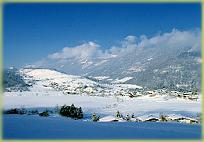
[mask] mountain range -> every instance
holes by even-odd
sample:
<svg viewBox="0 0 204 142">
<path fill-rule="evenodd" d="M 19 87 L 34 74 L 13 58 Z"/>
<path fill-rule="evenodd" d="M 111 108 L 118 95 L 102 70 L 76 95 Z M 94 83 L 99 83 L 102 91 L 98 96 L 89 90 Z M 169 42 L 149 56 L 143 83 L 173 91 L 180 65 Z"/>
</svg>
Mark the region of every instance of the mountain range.
<svg viewBox="0 0 204 142">
<path fill-rule="evenodd" d="M 171 33 L 166 33 L 149 38 L 145 37 L 140 37 L 139 41 L 136 41 L 136 37 L 132 36 L 127 36 L 120 47 L 113 47 L 105 51 L 100 51 L 100 45 L 93 42 L 89 42 L 72 48 L 68 47 L 57 53 L 52 54 L 45 58 L 25 68 L 35 68 L 52 69 L 71 75 L 81 76 L 98 82 L 111 84 L 118 82 L 122 83 L 135 84 L 147 89 L 164 89 L 180 91 L 186 91 L 201 90 L 201 62 L 202 64 L 201 54 L 200 31 L 180 31 L 173 29 Z M 4 76 L 5 80 L 9 76 L 5 74 L 10 73 L 6 71 Z"/>
</svg>

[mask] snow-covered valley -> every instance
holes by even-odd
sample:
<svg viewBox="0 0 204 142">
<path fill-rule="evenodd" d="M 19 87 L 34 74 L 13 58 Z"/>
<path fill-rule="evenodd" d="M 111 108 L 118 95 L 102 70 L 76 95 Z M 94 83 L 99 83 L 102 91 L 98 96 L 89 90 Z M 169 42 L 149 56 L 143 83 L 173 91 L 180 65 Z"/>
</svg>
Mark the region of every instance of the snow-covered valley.
<svg viewBox="0 0 204 142">
<path fill-rule="evenodd" d="M 111 84 L 103 84 L 84 77 L 69 75 L 54 70 L 46 69 L 21 69 L 19 72 L 26 84 L 28 84 L 28 90 L 11 90 L 4 92 L 3 99 L 3 106 L 5 111 L 11 109 L 17 108 L 41 112 L 48 110 L 52 113 L 46 118 L 41 118 L 37 115 L 22 115 L 4 114 L 4 129 L 5 133 L 4 137 L 7 139 L 20 138 L 25 138 L 22 133 L 27 134 L 28 139 L 34 138 L 41 139 L 52 138 L 48 136 L 55 133 L 54 138 L 69 138 L 78 139 L 75 133 L 71 132 L 65 136 L 65 132 L 69 132 L 63 125 L 68 125 L 72 127 L 79 128 L 79 127 L 90 128 L 90 131 L 95 131 L 96 133 L 95 137 L 89 135 L 85 135 L 84 129 L 80 129 L 77 133 L 83 133 L 82 139 L 86 138 L 113 139 L 119 134 L 114 130 L 120 128 L 122 133 L 127 133 L 118 138 L 125 139 L 133 139 L 144 138 L 148 139 L 155 138 L 200 138 L 200 124 L 194 124 L 196 123 L 200 123 L 201 105 L 201 95 L 181 94 L 181 92 L 169 92 L 165 90 L 146 90 L 141 86 L 134 84 L 125 84 L 118 80 Z M 80 120 L 73 120 L 69 118 L 65 118 L 58 114 L 58 111 L 53 111 L 64 105 L 70 105 L 72 104 L 83 109 L 84 118 Z M 170 134 L 169 133 L 170 129 L 165 130 L 168 134 L 161 137 L 159 129 L 164 129 L 167 124 L 174 128 L 179 130 L 177 132 Z M 23 128 L 18 124 L 27 123 L 34 131 L 40 131 L 34 137 L 29 129 Z M 53 129 L 50 125 L 49 131 L 46 131 L 46 136 L 41 135 L 41 131 L 47 129 L 47 123 L 55 123 Z M 92 120 L 93 113 L 100 117 L 97 123 L 104 122 L 101 124 L 95 124 Z M 36 122 L 41 124 L 40 128 L 32 125 Z M 161 123 L 161 115 L 165 117 L 165 122 Z M 101 135 L 102 131 L 108 129 L 106 134 Z M 120 118 L 116 117 L 118 111 L 122 116 Z M 184 128 L 190 128 L 188 132 L 187 131 L 183 132 Z M 59 127 L 57 131 L 53 130 L 55 126 Z M 192 134 L 191 129 L 196 132 Z M 190 136 L 183 136 L 184 133 Z M 18 133 L 17 129 L 22 129 Z M 146 135 L 141 135 L 141 133 L 146 133 Z M 127 132 L 125 132 L 123 129 L 127 129 Z M 111 137 L 108 133 L 112 133 Z M 128 79 L 130 78 L 126 78 L 121 81 Z M 126 118 L 131 116 L 131 119 Z M 14 123 L 11 127 L 11 122 Z M 116 124 L 115 121 L 119 121 Z M 148 134 L 150 130 L 152 132 Z M 62 130 L 64 131 L 61 135 Z M 158 135 L 153 135 L 154 133 Z"/>
<path fill-rule="evenodd" d="M 142 94 L 145 91 L 141 91 L 142 87 L 137 85 L 131 84 L 101 84 L 79 76 L 75 76 L 69 75 L 52 70 L 46 69 L 21 69 L 20 72 L 26 82 L 32 84 L 28 91 L 5 92 L 3 97 L 4 101 L 4 109 L 17 108 L 25 108 L 52 107 L 61 106 L 65 104 L 68 105 L 74 104 L 83 108 L 84 113 L 90 114 L 95 113 L 101 116 L 115 116 L 116 112 L 120 111 L 124 116 L 133 114 L 138 117 L 153 115 L 159 116 L 160 114 L 169 115 L 180 115 L 184 117 L 190 117 L 195 118 L 201 111 L 201 100 L 200 95 L 197 101 L 176 97 L 171 95 L 158 93 Z"/>
</svg>

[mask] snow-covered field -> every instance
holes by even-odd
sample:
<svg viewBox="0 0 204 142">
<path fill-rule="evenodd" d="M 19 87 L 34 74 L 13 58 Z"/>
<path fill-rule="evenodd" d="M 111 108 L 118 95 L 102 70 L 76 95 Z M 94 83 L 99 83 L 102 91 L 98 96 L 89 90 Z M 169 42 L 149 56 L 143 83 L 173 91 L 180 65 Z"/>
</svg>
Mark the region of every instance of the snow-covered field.
<svg viewBox="0 0 204 142">
<path fill-rule="evenodd" d="M 142 95 L 139 97 L 134 97 L 132 98 L 126 95 L 112 95 L 119 92 L 123 92 L 127 89 L 142 89 L 142 87 L 135 84 L 114 84 L 110 85 L 106 84 L 102 85 L 88 79 L 78 76 L 74 76 L 47 69 L 23 69 L 21 72 L 27 82 L 33 82 L 32 87 L 29 87 L 30 91 L 4 92 L 3 99 L 3 105 L 4 109 L 17 108 L 45 108 L 55 108 L 56 106 L 69 105 L 73 104 L 77 107 L 82 107 L 85 119 L 76 121 L 58 116 L 56 115 L 44 118 L 38 116 L 18 115 L 4 115 L 4 137 L 10 139 L 53 139 L 51 138 L 58 139 L 106 139 L 154 139 L 164 138 L 169 139 L 186 138 L 200 138 L 201 132 L 200 125 L 191 125 L 175 123 L 143 122 L 133 122 L 111 123 L 107 121 L 114 118 L 118 110 L 124 116 L 133 114 L 137 117 L 143 120 L 153 116 L 158 117 L 162 114 L 167 115 L 173 118 L 177 117 L 194 118 L 201 112 L 201 97 L 199 97 L 197 101 L 188 100 L 175 97 L 171 97 L 166 95 Z M 96 122 L 98 123 L 89 122 L 90 118 L 93 113 L 101 116 L 100 120 L 107 123 Z"/>
<path fill-rule="evenodd" d="M 168 96 L 164 95 L 159 95 L 151 96 L 145 95 L 138 97 L 131 98 L 128 96 L 110 95 L 105 97 L 101 95 L 99 91 L 102 87 L 98 87 L 96 82 L 83 78 L 76 76 L 69 75 L 52 70 L 44 69 L 24 69 L 20 71 L 24 77 L 26 81 L 36 81 L 31 88 L 30 86 L 30 91 L 16 92 L 5 92 L 3 97 L 4 103 L 4 108 L 23 107 L 27 108 L 32 107 L 51 107 L 60 106 L 65 104 L 70 105 L 73 103 L 77 106 L 81 106 L 85 112 L 93 113 L 93 112 L 101 114 L 115 115 L 116 111 L 118 110 L 125 114 L 130 113 L 128 114 L 135 113 L 135 115 L 142 113 L 153 112 L 176 112 L 201 113 L 201 101 L 200 97 L 197 101 L 186 100 L 178 98 L 172 98 Z M 141 88 L 141 87 L 134 84 L 116 84 L 113 86 L 106 85 L 104 90 L 108 93 L 116 92 L 122 88 L 123 91 L 125 87 L 128 89 Z M 67 94 L 63 93 L 69 90 L 77 92 L 78 87 L 87 86 L 93 87 L 93 90 L 98 90 L 94 93 Z M 59 86 L 63 86 L 62 90 L 57 90 L 50 86 L 50 84 L 55 84 L 56 82 Z M 83 90 L 88 90 L 88 87 Z"/>
<path fill-rule="evenodd" d="M 52 107 L 61 106 L 65 104 L 67 105 L 76 104 L 74 105 L 82 107 L 85 113 L 94 113 L 102 115 L 115 115 L 117 110 L 118 110 L 125 115 L 134 113 L 136 116 L 148 113 L 156 113 L 154 112 L 161 113 L 179 113 L 187 114 L 185 113 L 194 114 L 201 112 L 201 102 L 181 100 L 177 99 L 166 100 L 166 101 L 161 98 L 142 97 L 140 98 L 118 97 L 111 96 L 107 97 L 92 96 L 84 95 L 64 95 L 56 91 L 52 92 L 49 92 L 49 95 L 41 95 L 37 96 L 32 93 L 34 92 L 21 92 L 17 93 L 11 92 L 5 93 L 3 98 L 4 100 L 4 108 L 6 109 L 15 107 L 19 108 L 23 107 L 23 108 L 46 107 Z"/>
<path fill-rule="evenodd" d="M 48 117 L 48 118 L 36 116 L 20 115 L 22 116 L 16 115 L 4 115 L 3 118 L 4 125 L 3 128 L 3 138 L 6 139 L 201 139 L 201 125 L 195 125 L 172 123 L 136 122 L 135 123 L 129 122 L 112 122 L 114 123 L 106 122 L 93 122 L 76 120 L 72 120 L 67 118 L 61 117 Z"/>
</svg>

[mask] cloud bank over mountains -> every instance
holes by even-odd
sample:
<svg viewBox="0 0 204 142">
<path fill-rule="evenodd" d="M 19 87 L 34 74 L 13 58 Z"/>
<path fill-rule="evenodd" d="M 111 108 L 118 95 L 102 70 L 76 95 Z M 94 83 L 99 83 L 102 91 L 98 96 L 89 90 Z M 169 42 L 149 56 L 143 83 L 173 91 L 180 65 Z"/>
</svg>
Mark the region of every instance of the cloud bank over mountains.
<svg viewBox="0 0 204 142">
<path fill-rule="evenodd" d="M 201 65 L 202 61 L 201 54 L 201 33 L 199 29 L 184 31 L 174 29 L 170 32 L 157 34 L 151 37 L 147 37 L 146 35 L 136 36 L 130 35 L 123 38 L 119 43 L 120 44 L 104 49 L 102 46 L 95 42 L 90 41 L 73 47 L 65 47 L 59 51 L 48 55 L 44 59 L 40 60 L 30 67 L 39 68 L 55 69 L 69 74 L 95 78 L 93 77 L 105 77 L 109 79 L 103 80 L 105 83 L 109 83 L 113 80 L 119 80 L 127 77 L 131 79 L 124 83 L 135 84 L 141 86 L 154 89 L 168 88 L 172 90 L 188 89 L 191 90 L 195 88 L 200 88 L 201 80 Z M 177 87 L 178 86 L 188 86 L 183 88 Z"/>
<path fill-rule="evenodd" d="M 42 66 L 47 64 L 51 64 L 53 62 L 65 63 L 66 65 L 66 61 L 72 59 L 81 61 L 82 60 L 86 60 L 91 61 L 97 59 L 108 59 L 113 58 L 131 53 L 134 50 L 144 50 L 147 48 L 155 48 L 159 47 L 166 48 L 166 49 L 168 53 L 168 49 L 173 48 L 185 47 L 189 48 L 190 46 L 190 51 L 200 51 L 201 49 L 201 33 L 199 29 L 190 30 L 186 31 L 182 31 L 175 29 L 174 29 L 170 32 L 166 33 L 158 34 L 152 37 L 147 37 L 146 35 L 142 35 L 138 37 L 131 35 L 125 37 L 120 43 L 120 45 L 115 46 L 111 46 L 111 47 L 104 50 L 102 50 L 101 45 L 98 44 L 92 41 L 87 42 L 73 47 L 64 47 L 62 50 L 55 53 L 49 54 L 48 56 L 41 60 L 35 63 L 34 66 Z"/>
</svg>

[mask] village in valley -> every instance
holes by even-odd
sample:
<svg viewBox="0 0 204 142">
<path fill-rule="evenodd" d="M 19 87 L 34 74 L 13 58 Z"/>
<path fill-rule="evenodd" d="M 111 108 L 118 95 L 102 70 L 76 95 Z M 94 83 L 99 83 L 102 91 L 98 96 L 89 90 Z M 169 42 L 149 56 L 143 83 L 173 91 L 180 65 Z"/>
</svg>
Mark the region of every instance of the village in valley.
<svg viewBox="0 0 204 142">
<path fill-rule="evenodd" d="M 201 123 L 201 116 L 200 112 L 193 117 L 190 117 L 179 114 L 172 113 L 160 112 L 149 113 L 141 115 L 134 114 L 134 108 L 133 108 L 131 113 L 125 113 L 123 114 L 122 110 L 117 110 L 117 108 L 113 108 L 116 106 L 122 102 L 127 101 L 131 101 L 135 102 L 134 106 L 137 107 L 137 103 L 136 102 L 141 100 L 145 101 L 147 100 L 151 102 L 156 101 L 160 102 L 161 101 L 165 102 L 166 101 L 176 100 L 176 101 L 185 103 L 185 101 L 192 103 L 199 101 L 201 96 L 198 90 L 188 91 L 185 92 L 173 91 L 166 89 L 162 89 L 150 90 L 134 84 L 116 83 L 105 84 L 82 77 L 78 76 L 69 75 L 59 72 L 53 70 L 45 69 L 21 69 L 19 72 L 25 81 L 30 91 L 16 90 L 19 94 L 23 94 L 27 95 L 30 93 L 35 96 L 49 96 L 53 94 L 56 96 L 53 92 L 60 92 L 62 96 L 67 96 L 68 98 L 78 96 L 82 96 L 88 98 L 95 97 L 103 99 L 107 98 L 112 97 L 116 98 L 116 103 L 112 105 L 113 109 L 113 113 L 110 115 L 104 116 L 106 115 L 101 116 L 96 111 L 87 119 L 97 122 L 176 122 L 183 123 L 196 124 Z M 55 114 L 59 111 L 59 107 L 57 111 L 50 110 L 46 110 L 40 113 L 33 113 L 36 114 L 42 114 L 39 116 L 48 116 L 51 114 Z M 18 114 L 23 112 L 20 108 L 17 112 L 15 109 L 11 108 L 5 112 L 13 112 Z M 12 93 L 9 87 L 6 94 Z M 33 114 L 32 111 L 37 112 L 33 110 L 25 113 Z"/>
</svg>

